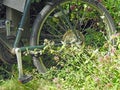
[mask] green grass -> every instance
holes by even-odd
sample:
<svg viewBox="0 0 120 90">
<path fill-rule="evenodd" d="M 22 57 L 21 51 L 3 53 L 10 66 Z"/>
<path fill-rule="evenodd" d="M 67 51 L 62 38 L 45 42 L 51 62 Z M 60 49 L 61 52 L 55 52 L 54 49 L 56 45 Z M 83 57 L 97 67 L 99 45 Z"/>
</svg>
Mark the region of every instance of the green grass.
<svg viewBox="0 0 120 90">
<path fill-rule="evenodd" d="M 10 79 L 2 80 L 0 80 L 0 90 L 17 90 L 19 87 L 19 90 L 120 90 L 120 67 L 120 60 L 119 62 L 120 54 L 120 43 L 119 38 L 117 38 L 118 42 L 116 48 L 111 46 L 111 51 L 108 52 L 110 53 L 109 55 L 107 51 L 99 51 L 99 49 L 90 48 L 81 49 L 80 47 L 72 46 L 72 48 L 64 48 L 64 47 L 60 50 L 54 50 L 54 46 L 53 48 L 48 47 L 48 50 L 47 48 L 43 51 L 51 58 L 48 58 L 58 63 L 53 65 L 46 74 L 38 74 L 34 68 L 32 67 L 27 67 L 30 65 L 27 65 L 25 72 L 28 73 L 32 74 L 34 76 L 33 80 L 25 84 L 21 84 L 21 83 L 17 81 L 17 73 L 16 71 L 17 69 L 15 65 L 11 73 L 12 75 Z"/>
<path fill-rule="evenodd" d="M 63 47 L 63 50 L 59 51 L 53 50 L 53 48 L 52 48 L 45 51 L 43 52 L 46 53 L 49 58 L 40 57 L 45 60 L 47 60 L 45 59 L 51 60 L 57 63 L 58 64 L 56 64 L 50 68 L 46 74 L 39 74 L 37 73 L 35 68 L 32 65 L 30 60 L 29 63 L 24 66 L 25 68 L 24 72 L 32 74 L 34 76 L 33 80 L 25 84 L 21 84 L 17 79 L 18 75 L 17 66 L 13 66 L 11 71 L 8 70 L 9 67 L 5 66 L 1 66 L 0 71 L 0 90 L 48 90 L 120 90 L 120 42 L 119 38 L 120 36 L 117 37 L 117 42 L 116 47 L 112 47 L 111 45 L 111 51 L 109 51 L 110 55 L 102 46 L 101 49 L 102 50 L 92 48 L 90 47 L 83 49 L 85 50 L 78 48 L 80 47 L 73 47 L 69 49 L 67 47 L 67 49 Z M 120 14 L 120 2 L 117 2 L 120 0 L 107 0 L 103 2 L 104 4 L 107 8 L 115 21 L 115 23 L 117 31 L 119 31 L 120 29 L 120 24 L 119 26 L 120 20 L 119 16 Z"/>
<path fill-rule="evenodd" d="M 119 0 L 102 0 L 102 2 L 106 7 L 107 9 L 110 13 L 113 19 L 116 26 L 117 31 L 120 31 L 120 18 L 119 20 L 120 16 L 120 4 Z"/>
</svg>

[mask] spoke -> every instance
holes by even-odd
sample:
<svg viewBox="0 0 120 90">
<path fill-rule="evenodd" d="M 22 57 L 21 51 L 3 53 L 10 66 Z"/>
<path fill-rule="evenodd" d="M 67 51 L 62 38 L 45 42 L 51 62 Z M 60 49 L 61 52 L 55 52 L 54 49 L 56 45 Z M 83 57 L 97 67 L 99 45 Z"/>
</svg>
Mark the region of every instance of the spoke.
<svg viewBox="0 0 120 90">
<path fill-rule="evenodd" d="M 47 31 L 51 34 L 55 36 L 56 36 L 55 33 L 56 30 L 57 34 L 63 35 L 62 34 L 62 33 L 52 25 L 48 22 L 47 21 L 47 25 L 48 25 L 53 29 L 47 30 Z"/>
<path fill-rule="evenodd" d="M 84 19 L 85 17 L 87 12 L 84 10 L 87 8 L 84 3 L 84 9 L 83 7 L 84 11 L 83 9 L 83 14 L 81 18 L 80 19 L 80 24 L 81 24 L 85 22 L 82 22 L 86 19 Z M 81 26 L 82 25 L 80 25 L 80 29 L 83 33 L 83 30 Z"/>
<path fill-rule="evenodd" d="M 64 18 L 68 24 L 70 29 L 73 30 L 73 25 L 72 27 L 71 23 L 69 19 L 65 14 L 65 12 L 61 6 L 59 6 L 59 7 L 62 12 Z"/>
<path fill-rule="evenodd" d="M 75 37 L 76 41 L 80 41 L 77 39 L 81 39 L 81 37 L 79 33 L 84 34 L 82 35 L 86 37 L 85 40 L 89 43 L 87 44 L 93 45 L 98 44 L 96 43 L 100 41 L 98 40 L 103 40 L 104 38 L 104 37 L 100 31 L 106 32 L 103 34 L 106 35 L 107 31 L 105 30 L 109 30 L 108 27 L 105 26 L 109 25 L 106 23 L 106 16 L 104 20 L 104 18 L 100 18 L 101 15 L 98 14 L 100 14 L 98 10 L 94 7 L 92 7 L 91 3 L 86 3 L 87 1 L 80 2 L 80 0 L 72 0 L 74 1 L 64 3 L 59 5 L 60 6 L 55 7 L 54 11 L 50 14 L 46 22 L 46 23 L 42 37 L 43 37 L 42 39 L 46 38 L 51 40 L 55 41 L 55 43 L 61 42 L 61 41 L 66 34 L 66 39 L 68 36 L 68 42 L 72 41 L 73 40 L 69 38 Z M 72 30 L 72 36 L 71 34 L 67 35 L 70 30 L 71 32 Z M 97 38 L 93 36 L 96 34 Z M 91 41 L 90 43 L 89 39 L 95 41 Z M 100 44 L 97 45 L 101 45 L 101 42 Z M 104 12 L 103 15 L 104 17 Z M 100 34 L 100 39 L 99 37 Z"/>
<path fill-rule="evenodd" d="M 75 24 L 74 22 L 74 27 L 75 25 L 74 29 L 76 29 L 78 25 L 79 21 L 79 11 L 78 9 L 77 12 L 76 17 L 77 19 Z M 78 0 L 77 1 L 76 5 L 77 3 L 76 7 L 79 9 L 78 6 L 79 8 L 78 2 L 79 4 Z"/>
<path fill-rule="evenodd" d="M 84 10 L 87 8 L 84 3 L 84 9 L 81 7 L 82 5 L 83 4 L 79 5 L 78 0 L 77 1 L 78 5 L 77 3 L 76 8 L 80 10 L 77 10 L 76 15 L 76 19 L 74 20 L 75 22 L 74 23 L 74 30 L 76 30 L 76 29 L 81 31 L 81 33 L 83 29 L 84 30 L 81 26 L 83 25 L 86 18 L 84 17 L 86 17 L 86 13 L 88 13 Z M 77 21 L 75 21 L 75 20 L 76 20 Z M 85 26 L 85 25 L 84 24 L 84 26 Z"/>
<path fill-rule="evenodd" d="M 93 21 L 90 26 L 88 27 L 90 28 L 86 28 L 86 27 L 88 23 L 87 21 L 86 23 L 82 29 L 82 33 L 83 32 L 87 30 L 93 30 L 94 27 L 91 27 L 95 24 L 94 23 Z"/>
<path fill-rule="evenodd" d="M 54 36 L 51 34 L 42 33 L 42 35 L 40 36 L 44 37 L 55 38 L 56 37 L 57 38 L 61 38 L 63 36 L 61 35 L 54 35 Z"/>
<path fill-rule="evenodd" d="M 65 31 L 68 30 L 64 28 L 61 24 L 57 23 L 57 24 L 60 28 L 61 30 Z"/>
<path fill-rule="evenodd" d="M 62 24 L 64 24 L 60 27 L 64 28 L 64 32 L 65 31 L 69 29 L 69 27 L 65 22 L 64 20 L 63 22 L 64 19 L 60 17 L 59 18 L 59 19 L 61 23 Z"/>
</svg>

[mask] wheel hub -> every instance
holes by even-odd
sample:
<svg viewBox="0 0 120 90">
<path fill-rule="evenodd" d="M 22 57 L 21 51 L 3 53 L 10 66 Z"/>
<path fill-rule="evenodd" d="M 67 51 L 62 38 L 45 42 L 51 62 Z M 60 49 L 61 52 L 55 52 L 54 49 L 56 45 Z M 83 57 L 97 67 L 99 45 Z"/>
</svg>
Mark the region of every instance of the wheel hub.
<svg viewBox="0 0 120 90">
<path fill-rule="evenodd" d="M 74 34 L 73 30 L 69 30 L 63 35 L 62 40 L 63 43 L 76 44 L 82 46 L 83 45 L 85 41 L 84 36 L 80 31 L 76 30 Z"/>
</svg>

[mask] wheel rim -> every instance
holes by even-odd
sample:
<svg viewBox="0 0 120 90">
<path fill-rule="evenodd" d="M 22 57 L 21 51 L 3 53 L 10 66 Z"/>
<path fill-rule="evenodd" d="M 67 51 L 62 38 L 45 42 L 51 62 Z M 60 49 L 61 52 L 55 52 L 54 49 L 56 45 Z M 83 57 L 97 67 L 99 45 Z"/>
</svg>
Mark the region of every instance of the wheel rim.
<svg viewBox="0 0 120 90">
<path fill-rule="evenodd" d="M 45 24 L 41 27 L 42 29 L 40 31 L 39 44 L 42 44 L 45 38 L 46 39 L 51 40 L 55 42 L 56 43 L 61 43 L 61 42 L 66 34 L 66 33 L 70 31 L 70 30 L 74 32 L 79 31 L 84 37 L 85 40 L 84 41 L 87 47 L 88 46 L 93 46 L 97 48 L 103 46 L 106 41 L 107 43 L 107 41 L 112 33 L 112 31 L 110 27 L 109 28 L 110 24 L 105 15 L 106 14 L 102 12 L 96 8 L 91 5 L 88 4 L 84 2 L 79 2 L 79 0 L 75 0 L 77 1 L 66 2 L 64 3 L 54 8 L 56 9 L 50 10 L 52 11 L 44 21 L 45 21 Z"/>
</svg>

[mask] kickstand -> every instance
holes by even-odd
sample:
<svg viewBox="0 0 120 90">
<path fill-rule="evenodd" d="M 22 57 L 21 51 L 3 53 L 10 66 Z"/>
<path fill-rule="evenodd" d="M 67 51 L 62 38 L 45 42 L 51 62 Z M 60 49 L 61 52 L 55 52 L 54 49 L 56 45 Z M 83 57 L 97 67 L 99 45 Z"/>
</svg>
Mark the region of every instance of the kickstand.
<svg viewBox="0 0 120 90">
<path fill-rule="evenodd" d="M 26 83 L 31 80 L 32 80 L 32 76 L 30 75 L 25 75 L 23 74 L 22 61 L 22 57 L 20 48 L 16 48 L 15 51 L 17 59 L 18 69 L 19 74 L 19 78 L 18 78 L 21 83 Z"/>
</svg>

